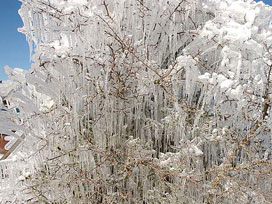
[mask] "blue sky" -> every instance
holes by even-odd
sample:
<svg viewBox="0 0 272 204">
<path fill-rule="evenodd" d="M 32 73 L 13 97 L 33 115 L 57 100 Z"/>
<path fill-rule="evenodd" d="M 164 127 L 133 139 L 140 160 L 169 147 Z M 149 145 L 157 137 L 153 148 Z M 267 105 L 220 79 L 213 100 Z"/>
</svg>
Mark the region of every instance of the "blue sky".
<svg viewBox="0 0 272 204">
<path fill-rule="evenodd" d="M 24 26 L 18 13 L 18 9 L 20 8 L 21 3 L 17 0 L 1 0 L 0 9 L 0 25 L 1 29 L 0 34 L 0 81 L 7 78 L 4 72 L 4 65 L 8 65 L 13 68 L 18 67 L 26 69 L 30 68 L 29 51 L 28 44 L 27 44 L 25 36 L 17 31 L 17 28 Z"/>
<path fill-rule="evenodd" d="M 18 14 L 18 10 L 21 4 L 18 0 L 1 0 L 0 9 L 0 27 L 2 28 L 0 34 L 0 80 L 7 79 L 7 78 L 4 72 L 4 65 L 8 65 L 13 68 L 17 67 L 26 69 L 30 68 L 29 49 L 26 40 L 25 36 L 17 31 L 17 28 L 23 26 L 20 16 Z M 272 0 L 263 0 L 264 3 L 272 5 Z M 255 0 L 258 1 L 260 0 Z"/>
<path fill-rule="evenodd" d="M 262 0 L 263 2 L 267 4 L 272 5 L 272 0 Z M 256 0 L 258 2 L 261 0 Z"/>
</svg>

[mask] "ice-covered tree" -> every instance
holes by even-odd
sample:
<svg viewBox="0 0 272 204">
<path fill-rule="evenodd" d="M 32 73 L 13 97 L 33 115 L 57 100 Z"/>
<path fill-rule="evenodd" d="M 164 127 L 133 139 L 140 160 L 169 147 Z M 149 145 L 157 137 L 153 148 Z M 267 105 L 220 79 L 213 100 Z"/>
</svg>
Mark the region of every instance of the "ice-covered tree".
<svg viewBox="0 0 272 204">
<path fill-rule="evenodd" d="M 9 102 L 9 110 L 0 116 L 6 125 L 0 125 L 5 134 L 10 135 L 10 140 L 24 140 L 9 159 L 1 161 L 0 201 L 18 203 L 203 203 L 272 203 L 271 113 L 272 25 L 272 8 L 250 0 L 156 0 L 22 0 L 22 6 L 19 12 L 25 25 L 19 30 L 27 36 L 34 63 L 29 71 L 6 68 L 10 80 L 0 84 L 1 97 Z M 21 111 L 11 112 L 12 107 Z"/>
</svg>

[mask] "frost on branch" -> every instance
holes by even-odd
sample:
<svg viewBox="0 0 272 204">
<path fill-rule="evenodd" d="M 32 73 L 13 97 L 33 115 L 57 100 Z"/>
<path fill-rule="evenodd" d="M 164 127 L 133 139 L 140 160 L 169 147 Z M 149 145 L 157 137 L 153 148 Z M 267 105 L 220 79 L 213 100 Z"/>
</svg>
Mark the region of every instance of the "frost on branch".
<svg viewBox="0 0 272 204">
<path fill-rule="evenodd" d="M 24 135 L 24 140 L 8 159 L 0 162 L 0 201 L 19 203 L 268 203 L 272 202 L 271 151 L 271 83 L 272 55 L 271 51 L 272 37 L 272 9 L 264 4 L 241 0 L 194 0 L 190 1 L 174 0 L 167 1 L 117 0 L 106 1 L 94 0 L 22 0 L 22 6 L 19 12 L 24 22 L 24 27 L 19 29 L 27 36 L 34 63 L 28 73 L 18 69 L 5 68 L 11 79 L 0 84 L 1 98 L 9 100 L 8 110 L 0 116 L 2 132 L 17 139 L 19 133 Z M 18 108 L 20 113 L 11 112 L 12 108 Z"/>
</svg>

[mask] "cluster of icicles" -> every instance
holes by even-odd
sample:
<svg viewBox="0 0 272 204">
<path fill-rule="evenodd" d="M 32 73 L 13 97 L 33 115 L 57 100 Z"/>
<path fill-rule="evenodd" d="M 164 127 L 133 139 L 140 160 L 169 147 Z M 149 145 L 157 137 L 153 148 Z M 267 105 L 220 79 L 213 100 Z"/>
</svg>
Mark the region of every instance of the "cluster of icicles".
<svg viewBox="0 0 272 204">
<path fill-rule="evenodd" d="M 22 0 L 22 6 L 19 12 L 24 22 L 24 27 L 19 30 L 27 35 L 34 63 L 29 71 L 6 68 L 10 80 L 0 84 L 0 95 L 10 102 L 9 106 L 19 108 L 20 112 L 12 117 L 0 116 L 12 125 L 4 127 L 8 130 L 24 131 L 25 139 L 8 160 L 0 161 L 0 202 L 25 203 L 233 203 L 272 203 L 271 151 L 270 84 L 271 54 L 269 50 L 272 42 L 272 9 L 264 4 L 237 0 L 154 1 L 120 0 L 103 1 L 73 0 Z"/>
</svg>

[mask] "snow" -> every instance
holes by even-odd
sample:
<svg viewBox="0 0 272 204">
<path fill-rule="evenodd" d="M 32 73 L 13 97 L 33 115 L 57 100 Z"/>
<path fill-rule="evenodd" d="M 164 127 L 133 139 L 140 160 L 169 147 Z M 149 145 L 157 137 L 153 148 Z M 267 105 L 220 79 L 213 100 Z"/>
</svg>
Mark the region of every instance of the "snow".
<svg viewBox="0 0 272 204">
<path fill-rule="evenodd" d="M 244 41 L 249 40 L 251 37 L 251 30 L 247 28 L 247 26 L 239 24 L 240 23 L 234 22 L 228 22 L 225 27 L 222 29 L 223 39 L 225 41 L 231 40 L 232 41 L 237 41 L 235 40 Z"/>
<path fill-rule="evenodd" d="M 50 46 L 53 47 L 56 51 L 56 53 L 61 55 L 62 54 L 66 53 L 69 49 L 70 45 L 69 46 L 69 41 L 67 35 L 63 34 L 61 34 L 60 40 L 55 40 L 54 42 L 50 43 Z"/>
<path fill-rule="evenodd" d="M 210 85 L 211 84 L 215 84 L 217 80 L 217 75 L 218 77 L 217 73 L 212 73 L 212 76 L 209 80 Z"/>
<path fill-rule="evenodd" d="M 234 98 L 239 99 L 242 94 L 242 87 L 243 86 L 239 85 L 234 89 L 231 89 L 230 94 L 232 98 Z"/>
<path fill-rule="evenodd" d="M 204 83 L 207 83 L 208 82 L 211 75 L 209 74 L 211 73 L 205 73 L 205 74 L 198 76 L 198 80 Z"/>
<path fill-rule="evenodd" d="M 5 150 L 9 150 L 15 143 L 17 140 L 17 138 L 13 136 L 9 136 L 5 137 L 5 140 L 8 141 L 8 142 L 5 147 Z"/>
<path fill-rule="evenodd" d="M 189 150 L 188 150 L 190 154 L 194 155 L 195 156 L 202 156 L 203 154 L 203 153 L 197 146 L 191 145 L 193 146 L 190 146 Z"/>
<path fill-rule="evenodd" d="M 230 88 L 233 83 L 233 80 L 229 79 L 225 79 L 225 80 L 218 82 L 220 83 L 220 87 L 222 90 L 226 90 Z"/>
</svg>

